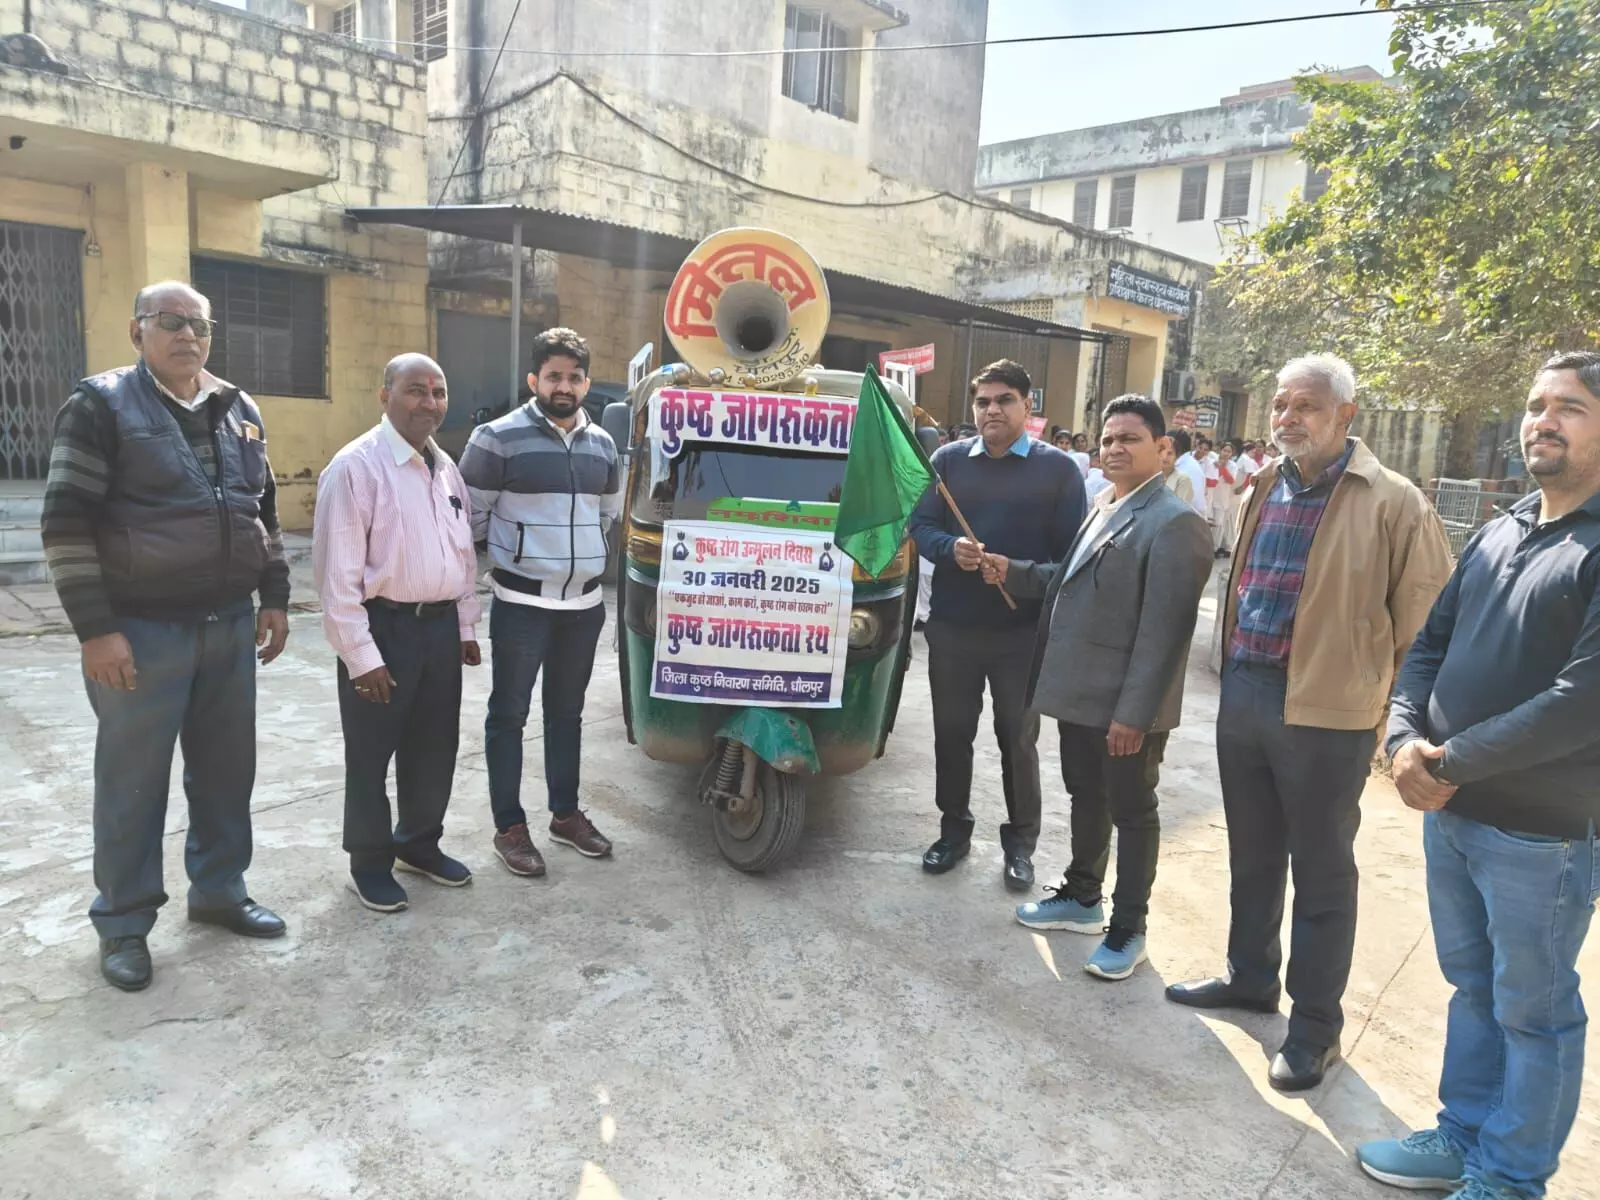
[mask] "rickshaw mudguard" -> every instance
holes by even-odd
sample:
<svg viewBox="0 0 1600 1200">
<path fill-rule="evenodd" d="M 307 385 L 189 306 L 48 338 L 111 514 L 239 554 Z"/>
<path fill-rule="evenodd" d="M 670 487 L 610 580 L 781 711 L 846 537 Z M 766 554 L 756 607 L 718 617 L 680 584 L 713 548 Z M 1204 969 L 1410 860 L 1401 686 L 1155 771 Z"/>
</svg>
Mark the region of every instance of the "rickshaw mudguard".
<svg viewBox="0 0 1600 1200">
<path fill-rule="evenodd" d="M 738 708 L 722 725 L 717 732 L 717 738 L 726 738 L 744 745 L 779 772 L 787 774 L 819 774 L 820 765 L 812 733 L 805 721 L 790 713 L 759 707 Z"/>
</svg>

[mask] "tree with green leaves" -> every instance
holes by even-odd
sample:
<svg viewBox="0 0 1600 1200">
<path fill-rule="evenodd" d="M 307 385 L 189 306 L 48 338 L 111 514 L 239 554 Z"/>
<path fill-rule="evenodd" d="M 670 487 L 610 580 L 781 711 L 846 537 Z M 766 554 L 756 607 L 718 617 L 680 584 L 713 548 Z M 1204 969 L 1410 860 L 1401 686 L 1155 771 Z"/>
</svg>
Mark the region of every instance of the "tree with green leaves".
<svg viewBox="0 0 1600 1200">
<path fill-rule="evenodd" d="M 1441 409 L 1464 433 L 1482 417 L 1516 410 L 1535 364 L 1555 349 L 1600 346 L 1600 0 L 1532 0 L 1413 11 L 1379 0 L 1398 14 L 1391 43 L 1395 76 L 1381 85 L 1303 77 L 1298 89 L 1314 106 L 1314 117 L 1299 142 L 1308 163 L 1331 172 L 1328 190 L 1313 203 L 1298 202 L 1248 239 L 1208 292 L 1197 341 L 1200 366 L 1257 380 L 1289 354 L 1327 348 L 1348 356 L 1384 402 Z"/>
</svg>

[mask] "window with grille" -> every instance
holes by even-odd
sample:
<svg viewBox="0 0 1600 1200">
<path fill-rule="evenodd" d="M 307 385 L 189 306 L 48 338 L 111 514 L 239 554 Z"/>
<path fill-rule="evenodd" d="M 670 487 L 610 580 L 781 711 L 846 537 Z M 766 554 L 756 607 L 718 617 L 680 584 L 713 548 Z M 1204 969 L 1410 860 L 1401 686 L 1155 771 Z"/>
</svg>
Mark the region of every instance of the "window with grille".
<svg viewBox="0 0 1600 1200">
<path fill-rule="evenodd" d="M 1076 183 L 1074 192 L 1073 223 L 1086 228 L 1095 228 L 1098 188 L 1098 180 L 1084 180 Z"/>
<path fill-rule="evenodd" d="M 322 275 L 194 256 L 192 263 L 193 286 L 210 300 L 217 325 L 207 369 L 253 394 L 326 398 L 326 291 Z"/>
<path fill-rule="evenodd" d="M 355 39 L 359 36 L 359 3 L 351 3 L 335 9 L 331 15 L 329 31 L 336 36 Z"/>
<path fill-rule="evenodd" d="M 1024 209 L 1031 209 L 1031 188 L 1019 188 L 1010 190 L 1009 202 L 1012 206 Z"/>
<path fill-rule="evenodd" d="M 1231 161 L 1225 164 L 1219 217 L 1224 218 L 1246 217 L 1249 213 L 1254 160 L 1247 159 Z"/>
<path fill-rule="evenodd" d="M 787 4 L 785 18 L 785 52 L 782 68 L 782 92 L 786 96 L 808 106 L 847 120 L 856 120 L 856 107 L 852 93 L 850 56 L 842 51 L 852 44 L 848 30 L 821 12 Z"/>
<path fill-rule="evenodd" d="M 997 303 L 988 306 L 1004 312 L 1040 321 L 1054 321 L 1054 301 L 1049 298 L 1036 298 L 1032 299 Z"/>
<path fill-rule="evenodd" d="M 1181 222 L 1201 220 L 1205 215 L 1209 169 L 1208 163 L 1184 168 L 1181 177 L 1179 210 L 1177 220 Z"/>
<path fill-rule="evenodd" d="M 1307 202 L 1313 202 L 1318 199 L 1327 191 L 1331 172 L 1325 169 L 1316 169 L 1307 163 L 1302 198 Z"/>
<path fill-rule="evenodd" d="M 448 43 L 448 16 L 449 0 L 412 0 L 412 36 L 415 57 L 420 60 L 431 61 L 444 57 Z"/>
<path fill-rule="evenodd" d="M 1115 177 L 1112 182 L 1110 212 L 1108 227 L 1115 229 L 1125 229 L 1131 227 L 1133 222 L 1136 176 Z"/>
</svg>

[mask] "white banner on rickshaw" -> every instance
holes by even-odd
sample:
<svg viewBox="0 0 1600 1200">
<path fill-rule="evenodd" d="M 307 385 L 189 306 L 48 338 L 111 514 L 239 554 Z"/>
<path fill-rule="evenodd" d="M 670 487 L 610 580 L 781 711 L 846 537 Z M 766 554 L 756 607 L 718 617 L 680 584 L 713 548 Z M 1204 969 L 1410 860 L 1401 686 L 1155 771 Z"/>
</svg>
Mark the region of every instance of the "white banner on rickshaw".
<svg viewBox="0 0 1600 1200">
<path fill-rule="evenodd" d="M 847 452 L 857 410 L 856 398 L 667 387 L 658 389 L 650 398 L 649 439 L 668 458 L 675 458 L 689 441 L 842 455 Z"/>
<path fill-rule="evenodd" d="M 746 527 L 724 522 L 670 521 L 665 524 L 657 601 L 656 649 L 650 695 L 662 699 L 741 706 L 835 708 L 841 705 L 853 593 L 851 561 L 833 545 L 831 535 Z"/>
</svg>

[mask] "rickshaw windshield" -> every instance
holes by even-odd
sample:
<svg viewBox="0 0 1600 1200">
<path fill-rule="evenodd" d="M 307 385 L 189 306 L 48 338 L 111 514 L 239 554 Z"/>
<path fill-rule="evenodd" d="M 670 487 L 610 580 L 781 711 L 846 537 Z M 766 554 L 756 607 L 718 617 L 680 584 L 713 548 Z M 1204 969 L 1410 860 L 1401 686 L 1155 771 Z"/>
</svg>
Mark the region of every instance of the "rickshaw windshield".
<svg viewBox="0 0 1600 1200">
<path fill-rule="evenodd" d="M 668 520 L 704 520 L 709 506 L 722 499 L 733 498 L 838 503 L 845 467 L 845 457 L 805 452 L 747 449 L 689 442 L 676 458 L 668 459 L 656 452 L 653 443 L 640 448 L 644 457 L 637 475 L 632 505 L 633 519 L 645 524 L 659 524 Z"/>
</svg>

